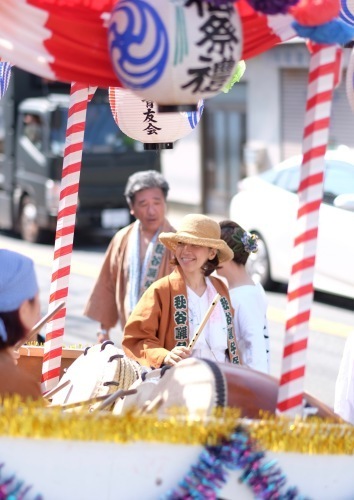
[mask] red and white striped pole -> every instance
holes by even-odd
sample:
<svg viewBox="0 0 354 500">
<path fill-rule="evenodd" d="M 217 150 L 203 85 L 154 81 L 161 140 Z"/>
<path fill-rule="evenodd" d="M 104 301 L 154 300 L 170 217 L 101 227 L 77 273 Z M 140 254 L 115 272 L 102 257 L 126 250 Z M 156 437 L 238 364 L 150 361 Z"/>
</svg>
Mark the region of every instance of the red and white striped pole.
<svg viewBox="0 0 354 500">
<path fill-rule="evenodd" d="M 295 235 L 292 266 L 287 295 L 286 329 L 280 382 L 278 395 L 277 410 L 292 416 L 303 413 L 303 396 L 310 314 L 313 300 L 314 290 L 313 286 L 320 205 L 323 198 L 324 166 L 324 158 L 328 142 L 331 107 L 333 91 L 339 80 L 341 49 L 334 45 L 326 45 L 312 44 L 303 143 L 303 156 L 298 194 L 299 202 Z"/>
<path fill-rule="evenodd" d="M 49 304 L 49 309 L 54 309 L 59 302 L 66 301 L 68 294 L 70 273 L 78 195 L 87 105 L 95 90 L 90 91 L 87 85 L 73 83 L 71 86 L 68 118 L 64 156 L 57 221 Z M 42 373 L 42 392 L 45 393 L 55 387 L 59 381 L 66 313 L 65 305 L 47 324 Z"/>
</svg>

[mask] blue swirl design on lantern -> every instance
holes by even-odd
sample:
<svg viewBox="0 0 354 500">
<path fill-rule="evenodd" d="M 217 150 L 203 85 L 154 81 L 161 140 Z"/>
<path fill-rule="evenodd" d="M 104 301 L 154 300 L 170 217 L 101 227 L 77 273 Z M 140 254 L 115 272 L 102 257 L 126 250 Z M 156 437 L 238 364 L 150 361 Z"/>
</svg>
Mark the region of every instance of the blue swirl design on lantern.
<svg viewBox="0 0 354 500">
<path fill-rule="evenodd" d="M 354 26 L 354 12 L 349 8 L 348 4 L 348 0 L 341 0 L 340 18 L 345 22 L 350 25 Z"/>
<path fill-rule="evenodd" d="M 123 12 L 127 18 L 127 22 L 124 32 L 120 32 L 119 27 L 113 19 L 109 27 L 109 35 L 112 35 L 114 39 L 110 46 L 110 52 L 113 65 L 118 77 L 125 86 L 133 90 L 149 88 L 157 82 L 163 74 L 167 65 L 169 46 L 168 35 L 165 25 L 156 10 L 149 4 L 142 0 L 122 0 L 117 4 L 112 13 L 112 18 L 116 13 Z M 138 45 L 141 54 L 137 57 L 131 53 L 136 50 Z M 120 55 L 114 61 L 113 50 L 117 49 Z M 153 39 L 152 47 L 148 48 L 147 38 Z"/>
<path fill-rule="evenodd" d="M 198 107 L 197 111 L 190 112 L 186 112 L 190 126 L 193 130 L 196 127 L 200 120 L 204 109 L 204 101 L 203 99 Z"/>
</svg>

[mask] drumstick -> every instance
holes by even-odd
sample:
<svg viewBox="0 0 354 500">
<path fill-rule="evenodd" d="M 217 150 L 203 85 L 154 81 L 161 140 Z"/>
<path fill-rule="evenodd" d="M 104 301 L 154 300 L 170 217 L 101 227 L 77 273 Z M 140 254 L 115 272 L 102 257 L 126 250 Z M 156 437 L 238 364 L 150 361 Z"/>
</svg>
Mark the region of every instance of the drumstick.
<svg viewBox="0 0 354 500">
<path fill-rule="evenodd" d="M 60 408 L 64 410 L 78 407 L 86 405 L 95 404 L 95 403 L 103 401 L 109 397 L 109 395 L 100 395 L 102 396 L 97 396 L 86 400 L 70 403 L 59 405 L 55 405 L 51 404 L 46 407 L 50 408 Z"/>
<path fill-rule="evenodd" d="M 204 327 L 208 320 L 213 310 L 221 298 L 221 294 L 217 293 L 207 311 L 201 323 L 195 333 L 193 337 L 189 343 L 188 348 L 191 349 L 197 340 Z"/>
<path fill-rule="evenodd" d="M 118 398 L 122 398 L 129 395 L 136 394 L 138 390 L 134 389 L 130 389 L 126 390 L 121 389 L 111 394 L 94 410 L 91 410 L 97 412 L 102 410 L 112 405 Z"/>
<path fill-rule="evenodd" d="M 26 341 L 27 342 L 42 329 L 42 328 L 65 304 L 64 300 L 54 307 L 54 309 L 49 312 L 32 328 Z"/>
<path fill-rule="evenodd" d="M 14 349 L 17 350 L 23 345 L 30 341 L 42 328 L 65 304 L 65 303 L 66 302 L 62 301 L 43 317 L 31 330 L 26 338 L 15 345 Z"/>
<path fill-rule="evenodd" d="M 49 399 L 54 395 L 71 383 L 71 382 L 68 378 L 65 382 L 57 386 L 53 389 L 44 394 L 43 395 L 44 398 Z"/>
</svg>

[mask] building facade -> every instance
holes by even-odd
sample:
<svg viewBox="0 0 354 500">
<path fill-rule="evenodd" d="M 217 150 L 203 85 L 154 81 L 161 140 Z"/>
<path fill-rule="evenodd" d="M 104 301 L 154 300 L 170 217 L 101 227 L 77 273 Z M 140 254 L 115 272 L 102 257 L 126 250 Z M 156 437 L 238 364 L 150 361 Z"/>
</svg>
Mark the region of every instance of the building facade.
<svg viewBox="0 0 354 500">
<path fill-rule="evenodd" d="M 237 83 L 228 94 L 223 93 L 206 101 L 202 118 L 197 128 L 187 137 L 176 143 L 173 150 L 162 152 L 162 171 L 171 184 L 170 201 L 172 205 L 189 211 L 215 214 L 225 218 L 228 214 L 230 200 L 237 191 L 237 183 L 239 179 L 266 169 L 291 155 L 301 153 L 307 91 L 307 84 L 310 55 L 303 40 L 297 39 L 290 42 L 282 44 L 246 62 L 246 70 L 241 82 Z M 333 148 L 344 145 L 354 149 L 354 114 L 350 106 L 346 92 L 346 71 L 351 49 L 343 49 L 342 79 L 334 93 L 331 116 L 328 147 Z"/>
</svg>

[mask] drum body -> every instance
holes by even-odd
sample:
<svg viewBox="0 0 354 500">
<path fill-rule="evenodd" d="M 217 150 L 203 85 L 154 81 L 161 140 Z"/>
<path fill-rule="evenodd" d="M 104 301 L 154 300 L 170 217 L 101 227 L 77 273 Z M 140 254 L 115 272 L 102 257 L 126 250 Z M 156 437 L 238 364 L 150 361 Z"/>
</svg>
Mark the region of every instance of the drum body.
<svg viewBox="0 0 354 500">
<path fill-rule="evenodd" d="M 278 385 L 278 381 L 274 378 L 266 374 L 244 366 L 228 364 L 227 363 L 218 365 L 225 379 L 227 390 L 227 406 L 241 409 L 241 417 L 254 418 L 258 418 L 260 410 L 271 413 L 275 413 L 277 401 Z"/>
<path fill-rule="evenodd" d="M 137 395 L 125 398 L 115 409 L 116 414 L 124 413 L 135 405 L 139 411 L 150 411 L 157 410 L 160 417 L 167 416 L 172 408 L 186 408 L 188 416 L 202 418 L 211 414 L 216 407 L 228 407 L 239 408 L 242 417 L 255 418 L 259 416 L 260 410 L 274 413 L 277 399 L 277 382 L 273 378 L 245 367 L 228 364 L 222 364 L 207 360 L 193 357 L 181 361 L 176 365 L 156 374 L 161 378 L 154 377 L 154 372 L 143 382 L 137 381 L 134 386 L 137 390 Z"/>
<path fill-rule="evenodd" d="M 123 351 L 119 349 L 110 341 L 107 341 L 102 344 L 95 345 L 86 349 L 68 369 L 58 383 L 58 388 L 65 385 L 62 389 L 55 393 L 51 399 L 52 405 L 72 405 L 83 401 L 83 403 L 107 396 L 120 389 L 127 389 L 140 377 L 140 365 L 134 361 L 126 357 Z M 91 404 L 88 409 L 93 409 Z"/>
<path fill-rule="evenodd" d="M 210 415 L 215 407 L 228 407 L 240 409 L 240 417 L 254 419 L 260 417 L 260 412 L 275 414 L 277 405 L 278 385 L 278 380 L 271 376 L 247 367 L 225 363 L 218 363 L 208 360 L 196 358 L 188 358 L 180 362 L 175 366 L 161 371 L 159 380 L 142 382 L 136 381 L 135 387 L 139 393 L 134 398 L 134 403 L 140 411 L 157 410 L 160 416 L 167 415 L 172 407 L 184 407 L 190 416 L 204 417 Z M 305 406 L 310 407 L 309 413 L 317 416 L 336 419 L 337 417 L 330 408 L 308 394 L 304 394 Z M 128 400 L 125 405 L 120 404 L 118 414 L 124 412 L 124 405 L 126 409 L 133 407 Z"/>
</svg>

